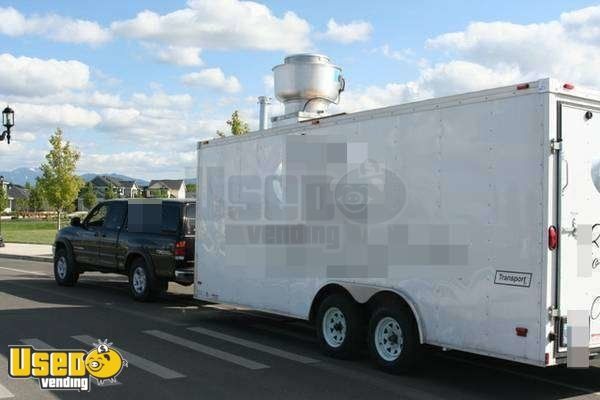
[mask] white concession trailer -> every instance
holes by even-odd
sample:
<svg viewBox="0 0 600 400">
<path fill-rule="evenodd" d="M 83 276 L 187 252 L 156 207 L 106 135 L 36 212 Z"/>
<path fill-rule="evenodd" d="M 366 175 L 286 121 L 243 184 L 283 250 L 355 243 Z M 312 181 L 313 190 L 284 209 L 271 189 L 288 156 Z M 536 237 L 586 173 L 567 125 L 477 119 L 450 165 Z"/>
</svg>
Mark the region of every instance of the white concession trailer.
<svg viewBox="0 0 600 400">
<path fill-rule="evenodd" d="M 421 343 L 543 366 L 565 363 L 584 368 L 600 350 L 600 95 L 557 80 L 545 79 L 522 84 L 355 113 L 323 116 L 296 101 L 283 117 L 272 118 L 277 126 L 243 135 L 198 142 L 195 298 L 245 307 L 314 321 L 322 350 L 331 355 L 348 358 L 366 342 L 377 365 L 392 370 L 406 370 L 416 361 Z M 343 79 L 337 69 L 331 77 L 343 89 Z M 284 90 L 279 86 L 276 66 L 276 93 Z M 305 63 L 329 62 L 303 59 Z"/>
</svg>

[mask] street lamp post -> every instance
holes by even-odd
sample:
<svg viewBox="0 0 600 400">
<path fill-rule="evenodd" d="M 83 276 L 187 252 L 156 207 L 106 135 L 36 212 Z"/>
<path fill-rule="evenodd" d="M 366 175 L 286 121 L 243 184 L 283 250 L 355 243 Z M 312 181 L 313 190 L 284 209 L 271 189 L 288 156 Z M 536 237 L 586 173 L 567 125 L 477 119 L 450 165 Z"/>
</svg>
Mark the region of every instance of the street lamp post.
<svg viewBox="0 0 600 400">
<path fill-rule="evenodd" d="M 5 245 L 2 234 L 2 214 L 4 211 L 4 209 L 1 209 L 0 212 L 0 247 L 5 247 Z M 4 176 L 0 176 L 0 187 L 6 198 L 8 198 L 8 194 L 5 192 L 4 187 Z"/>
<path fill-rule="evenodd" d="M 14 124 L 14 112 L 8 105 L 2 112 L 2 123 L 5 129 L 0 136 L 0 141 L 6 139 L 8 144 L 10 144 L 11 133 L 10 131 Z"/>
</svg>

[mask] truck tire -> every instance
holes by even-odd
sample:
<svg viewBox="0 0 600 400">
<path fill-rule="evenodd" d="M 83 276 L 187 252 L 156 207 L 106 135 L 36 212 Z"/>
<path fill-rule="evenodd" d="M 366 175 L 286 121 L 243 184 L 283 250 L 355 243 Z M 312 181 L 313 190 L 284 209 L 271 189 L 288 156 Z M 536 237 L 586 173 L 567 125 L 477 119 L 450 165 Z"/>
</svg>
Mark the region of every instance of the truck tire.
<svg viewBox="0 0 600 400">
<path fill-rule="evenodd" d="M 410 310 L 405 306 L 397 304 L 379 306 L 371 316 L 368 331 L 368 345 L 371 357 L 377 366 L 386 372 L 401 373 L 413 370 L 416 366 L 421 347 L 416 324 Z"/>
<path fill-rule="evenodd" d="M 78 270 L 72 255 L 64 248 L 57 248 L 54 259 L 54 276 L 58 285 L 63 286 L 72 286 L 77 283 L 79 276 Z"/>
<path fill-rule="evenodd" d="M 359 308 L 355 302 L 347 296 L 340 294 L 332 294 L 324 299 L 319 306 L 316 317 L 317 335 L 320 347 L 323 353 L 329 356 L 342 359 L 349 359 L 356 356 L 360 348 L 364 337 L 363 333 L 364 329 Z"/>
<path fill-rule="evenodd" d="M 156 279 L 153 274 L 151 274 L 144 259 L 142 257 L 134 259 L 129 270 L 129 281 L 130 293 L 135 300 L 144 302 L 154 300 L 162 291 L 166 290 L 166 286 L 163 281 Z"/>
</svg>

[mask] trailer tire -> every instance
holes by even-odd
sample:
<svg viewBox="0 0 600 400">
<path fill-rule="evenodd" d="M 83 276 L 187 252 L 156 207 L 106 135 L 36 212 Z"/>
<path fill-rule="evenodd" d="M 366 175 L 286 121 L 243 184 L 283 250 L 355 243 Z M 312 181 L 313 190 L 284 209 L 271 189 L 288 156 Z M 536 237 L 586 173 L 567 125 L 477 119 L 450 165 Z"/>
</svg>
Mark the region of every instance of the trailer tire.
<svg viewBox="0 0 600 400">
<path fill-rule="evenodd" d="M 64 248 L 57 248 L 54 259 L 54 277 L 58 285 L 63 286 L 73 286 L 77 283 L 79 276 L 78 269 L 73 259 L 73 256 Z"/>
<path fill-rule="evenodd" d="M 166 290 L 166 286 L 164 282 L 155 278 L 148 268 L 147 264 L 143 258 L 139 257 L 132 261 L 129 271 L 129 281 L 130 293 L 135 300 L 143 302 L 153 301 L 160 293 Z"/>
<path fill-rule="evenodd" d="M 317 331 L 317 335 L 320 347 L 323 353 L 329 356 L 342 359 L 349 359 L 355 357 L 362 343 L 364 337 L 363 333 L 364 329 L 359 308 L 355 302 L 347 296 L 340 294 L 332 294 L 324 299 L 319 305 L 316 318 Z"/>
<path fill-rule="evenodd" d="M 368 338 L 368 346 L 371 357 L 377 366 L 384 371 L 392 373 L 403 373 L 411 371 L 416 367 L 419 353 L 421 348 L 416 323 L 409 309 L 403 305 L 393 304 L 378 307 L 373 313 L 369 321 Z"/>
</svg>

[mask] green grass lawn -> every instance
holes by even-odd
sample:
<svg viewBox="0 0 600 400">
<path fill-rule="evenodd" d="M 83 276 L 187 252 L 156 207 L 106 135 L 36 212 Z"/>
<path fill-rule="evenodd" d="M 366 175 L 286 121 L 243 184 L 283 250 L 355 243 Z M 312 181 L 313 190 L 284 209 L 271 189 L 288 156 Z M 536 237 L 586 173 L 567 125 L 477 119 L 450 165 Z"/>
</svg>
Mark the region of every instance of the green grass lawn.
<svg viewBox="0 0 600 400">
<path fill-rule="evenodd" d="M 1 220 L 1 231 L 5 242 L 42 244 L 52 244 L 56 234 L 56 220 L 34 220 L 21 219 L 17 220 Z M 67 226 L 70 222 L 66 219 L 60 226 Z"/>
</svg>

